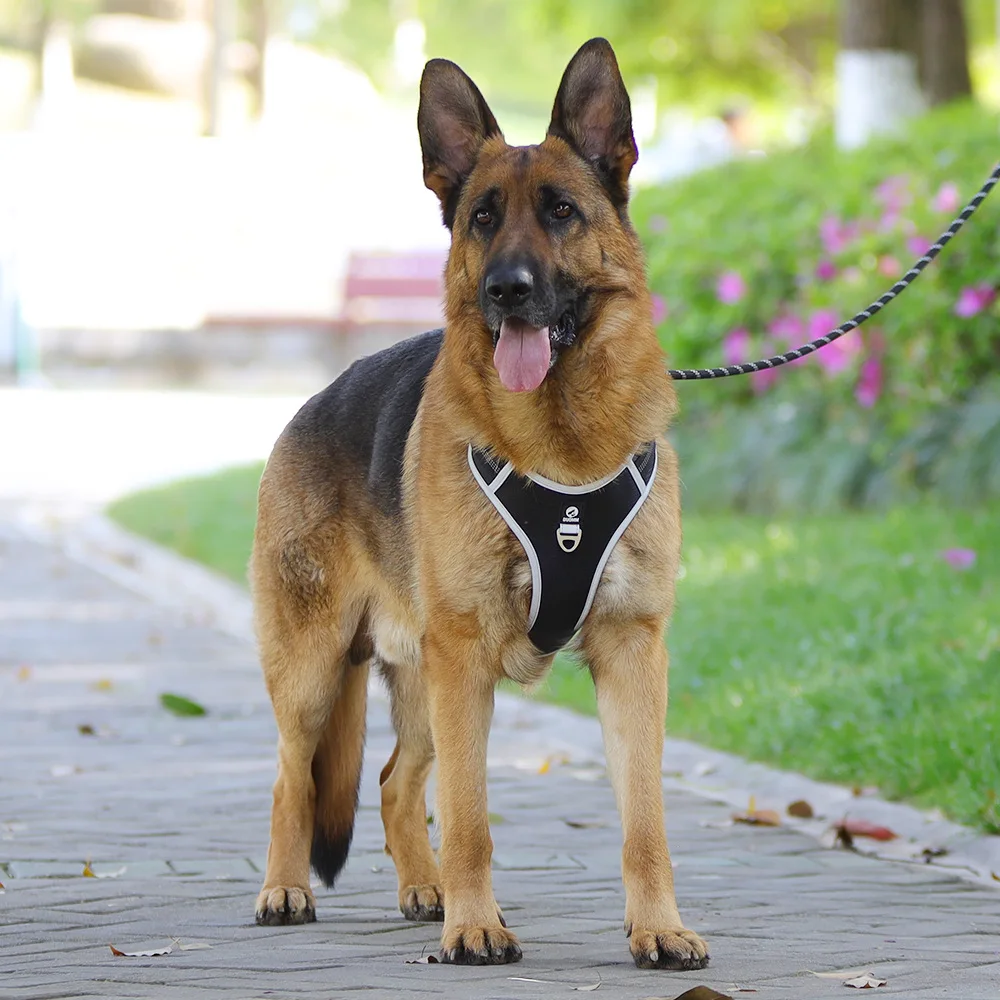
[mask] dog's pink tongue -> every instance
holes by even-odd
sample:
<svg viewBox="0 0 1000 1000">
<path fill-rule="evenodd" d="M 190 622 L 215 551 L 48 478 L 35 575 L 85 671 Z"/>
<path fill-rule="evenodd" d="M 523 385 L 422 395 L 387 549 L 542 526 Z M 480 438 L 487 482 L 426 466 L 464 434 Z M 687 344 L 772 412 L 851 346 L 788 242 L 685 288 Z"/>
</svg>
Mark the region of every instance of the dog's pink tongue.
<svg viewBox="0 0 1000 1000">
<path fill-rule="evenodd" d="M 495 349 L 494 362 L 502 383 L 508 390 L 517 392 L 534 390 L 542 383 L 549 369 L 551 354 L 548 327 L 536 329 L 517 319 L 505 319 L 501 326 L 499 339 Z"/>
</svg>

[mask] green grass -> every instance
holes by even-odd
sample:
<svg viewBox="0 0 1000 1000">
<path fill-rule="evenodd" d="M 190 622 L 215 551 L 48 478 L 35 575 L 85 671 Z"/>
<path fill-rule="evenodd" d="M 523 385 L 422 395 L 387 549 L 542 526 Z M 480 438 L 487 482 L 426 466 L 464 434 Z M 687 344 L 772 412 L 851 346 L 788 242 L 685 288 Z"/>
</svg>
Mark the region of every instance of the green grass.
<svg viewBox="0 0 1000 1000">
<path fill-rule="evenodd" d="M 669 733 L 844 784 L 878 785 L 883 795 L 940 808 L 959 821 L 1000 833 L 1000 539 L 1000 512 L 906 509 L 886 513 L 836 514 L 814 519 L 755 519 L 730 515 L 686 518 L 684 571 L 669 645 L 672 653 Z M 260 467 L 249 467 L 138 494 L 116 503 L 110 512 L 122 525 L 244 581 Z M 562 656 L 538 696 L 593 714 L 595 705 L 589 675 Z M 959 545 L 977 551 L 973 568 L 955 571 L 940 556 L 941 550 Z"/>
</svg>

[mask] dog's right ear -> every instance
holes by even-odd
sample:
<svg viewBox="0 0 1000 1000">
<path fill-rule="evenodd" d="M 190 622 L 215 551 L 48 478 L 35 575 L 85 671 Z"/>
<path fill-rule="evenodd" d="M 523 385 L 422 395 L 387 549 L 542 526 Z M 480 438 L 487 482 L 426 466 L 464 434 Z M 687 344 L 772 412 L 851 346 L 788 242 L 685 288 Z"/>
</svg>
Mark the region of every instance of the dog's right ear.
<svg viewBox="0 0 1000 1000">
<path fill-rule="evenodd" d="M 423 161 L 424 182 L 440 199 L 445 224 L 451 228 L 461 186 L 473 168 L 483 143 L 492 136 L 501 134 L 494 117 L 476 85 L 456 64 L 444 59 L 433 59 L 426 64 L 421 80 L 418 125 Z"/>
</svg>

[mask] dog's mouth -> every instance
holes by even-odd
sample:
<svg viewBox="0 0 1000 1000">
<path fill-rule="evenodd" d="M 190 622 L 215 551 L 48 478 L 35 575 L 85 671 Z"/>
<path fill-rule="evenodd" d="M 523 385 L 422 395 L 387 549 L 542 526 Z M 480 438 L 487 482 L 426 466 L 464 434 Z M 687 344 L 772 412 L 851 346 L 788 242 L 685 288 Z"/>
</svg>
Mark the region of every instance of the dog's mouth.
<svg viewBox="0 0 1000 1000">
<path fill-rule="evenodd" d="M 561 349 L 572 344 L 576 336 L 576 316 L 572 309 L 565 311 L 553 325 L 536 327 L 517 317 L 506 317 L 493 333 L 494 347 L 494 362 L 502 384 L 509 390 L 517 392 L 531 391 L 539 387 L 555 363 Z"/>
</svg>

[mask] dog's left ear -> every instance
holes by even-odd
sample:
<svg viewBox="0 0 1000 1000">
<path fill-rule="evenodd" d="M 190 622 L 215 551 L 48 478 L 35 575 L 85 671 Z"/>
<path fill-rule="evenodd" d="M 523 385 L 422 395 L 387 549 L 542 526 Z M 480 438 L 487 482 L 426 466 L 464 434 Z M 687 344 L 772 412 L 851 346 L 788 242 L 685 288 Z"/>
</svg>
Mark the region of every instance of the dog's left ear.
<svg viewBox="0 0 1000 1000">
<path fill-rule="evenodd" d="M 628 177 L 638 157 L 638 150 L 633 136 L 630 103 L 612 47 L 606 39 L 596 38 L 584 44 L 570 62 L 563 76 L 555 101 L 548 134 L 562 138 L 596 169 L 615 206 L 621 209 L 628 201 Z"/>
</svg>

